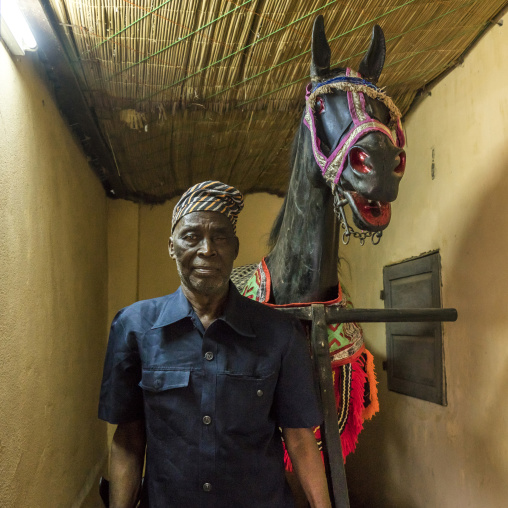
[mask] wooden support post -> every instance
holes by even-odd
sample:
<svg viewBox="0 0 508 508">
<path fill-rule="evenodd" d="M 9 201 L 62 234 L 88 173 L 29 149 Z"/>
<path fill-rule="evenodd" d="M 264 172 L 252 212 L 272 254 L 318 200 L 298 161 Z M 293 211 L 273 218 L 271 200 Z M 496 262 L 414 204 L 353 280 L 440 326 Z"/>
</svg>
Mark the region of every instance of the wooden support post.
<svg viewBox="0 0 508 508">
<path fill-rule="evenodd" d="M 324 417 L 324 421 L 321 427 L 321 438 L 323 442 L 323 452 L 330 496 L 333 508 L 349 508 L 349 499 L 337 417 L 333 384 L 333 377 L 330 360 L 326 319 L 324 304 L 312 304 L 312 328 L 311 337 L 314 365 L 315 370 L 318 374 L 321 400 Z"/>
</svg>

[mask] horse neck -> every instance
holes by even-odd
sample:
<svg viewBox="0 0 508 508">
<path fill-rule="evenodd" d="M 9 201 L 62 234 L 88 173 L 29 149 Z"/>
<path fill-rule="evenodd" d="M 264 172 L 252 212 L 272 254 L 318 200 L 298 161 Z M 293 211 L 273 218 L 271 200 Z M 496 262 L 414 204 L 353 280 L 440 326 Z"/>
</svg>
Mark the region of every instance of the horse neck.
<svg viewBox="0 0 508 508">
<path fill-rule="evenodd" d="M 298 135 L 296 154 L 293 159 L 292 175 L 286 199 L 285 213 L 277 240 L 266 261 L 270 272 L 272 293 L 271 300 L 277 304 L 283 304 L 299 302 L 314 302 L 331 300 L 337 296 L 338 278 L 337 272 L 338 250 L 338 224 L 333 208 L 333 197 L 330 189 L 322 181 L 313 157 L 309 131 L 301 125 Z M 315 171 L 317 183 L 311 183 L 308 175 Z"/>
</svg>

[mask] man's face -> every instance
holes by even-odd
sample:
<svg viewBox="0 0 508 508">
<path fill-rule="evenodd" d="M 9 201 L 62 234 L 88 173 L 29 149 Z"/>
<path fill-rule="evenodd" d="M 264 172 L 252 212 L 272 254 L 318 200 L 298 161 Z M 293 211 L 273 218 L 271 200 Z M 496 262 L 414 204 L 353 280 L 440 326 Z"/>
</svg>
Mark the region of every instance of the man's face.
<svg viewBox="0 0 508 508">
<path fill-rule="evenodd" d="M 234 261 L 238 255 L 239 243 L 230 221 L 225 215 L 215 212 L 198 211 L 190 213 L 182 217 L 177 224 L 169 243 L 169 254 L 176 262 L 179 275 L 183 286 L 193 293 L 203 295 L 219 295 L 227 292 L 228 284 Z"/>
</svg>

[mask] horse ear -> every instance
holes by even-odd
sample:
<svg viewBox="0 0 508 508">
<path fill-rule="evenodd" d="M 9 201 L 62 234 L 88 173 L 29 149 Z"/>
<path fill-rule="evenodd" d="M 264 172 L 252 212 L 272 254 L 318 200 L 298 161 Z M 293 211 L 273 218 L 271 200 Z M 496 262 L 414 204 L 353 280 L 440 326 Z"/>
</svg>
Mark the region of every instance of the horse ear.
<svg viewBox="0 0 508 508">
<path fill-rule="evenodd" d="M 365 79 L 375 84 L 378 80 L 382 71 L 385 59 L 386 49 L 384 33 L 379 25 L 375 25 L 372 32 L 371 42 L 366 54 L 360 64 L 358 71 Z"/>
<path fill-rule="evenodd" d="M 328 74 L 330 68 L 331 52 L 329 45 L 326 38 L 324 26 L 324 20 L 322 15 L 318 15 L 315 20 L 313 26 L 311 51 L 312 57 L 310 69 L 310 75 L 312 80 L 314 80 Z"/>
</svg>

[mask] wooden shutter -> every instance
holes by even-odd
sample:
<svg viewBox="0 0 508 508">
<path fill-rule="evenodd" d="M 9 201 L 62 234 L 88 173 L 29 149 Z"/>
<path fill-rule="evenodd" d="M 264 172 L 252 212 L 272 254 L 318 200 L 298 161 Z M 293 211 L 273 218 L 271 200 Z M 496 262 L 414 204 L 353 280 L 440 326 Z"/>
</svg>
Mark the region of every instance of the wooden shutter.
<svg viewBox="0 0 508 508">
<path fill-rule="evenodd" d="M 442 327 L 441 322 L 431 323 L 386 323 L 387 343 L 388 388 L 393 391 L 446 406 L 446 393 L 443 350 Z M 441 308 L 441 292 L 440 255 L 436 252 L 396 264 L 384 267 L 383 274 L 385 301 L 385 308 Z"/>
</svg>

